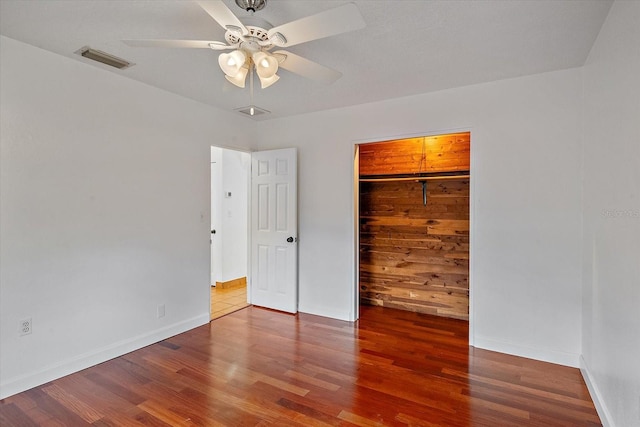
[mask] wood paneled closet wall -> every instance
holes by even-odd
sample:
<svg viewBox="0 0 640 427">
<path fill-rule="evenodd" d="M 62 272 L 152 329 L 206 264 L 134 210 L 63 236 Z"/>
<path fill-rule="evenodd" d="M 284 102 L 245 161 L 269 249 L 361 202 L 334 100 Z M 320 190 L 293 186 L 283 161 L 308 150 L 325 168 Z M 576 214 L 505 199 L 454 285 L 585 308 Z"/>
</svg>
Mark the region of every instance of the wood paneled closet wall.
<svg viewBox="0 0 640 427">
<path fill-rule="evenodd" d="M 469 228 L 470 132 L 380 142 L 359 145 L 360 207 L 360 299 L 362 304 L 376 305 L 467 320 L 469 311 Z"/>
</svg>

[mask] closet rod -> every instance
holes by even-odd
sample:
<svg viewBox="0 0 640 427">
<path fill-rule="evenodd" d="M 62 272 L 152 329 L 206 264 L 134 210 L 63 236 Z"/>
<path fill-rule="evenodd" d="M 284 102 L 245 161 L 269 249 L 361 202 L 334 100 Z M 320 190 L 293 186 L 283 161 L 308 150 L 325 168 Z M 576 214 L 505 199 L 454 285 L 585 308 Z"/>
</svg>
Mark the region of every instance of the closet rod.
<svg viewBox="0 0 640 427">
<path fill-rule="evenodd" d="M 461 179 L 470 178 L 469 174 L 464 175 L 453 175 L 441 176 L 419 177 L 407 177 L 385 178 L 360 178 L 359 181 L 362 182 L 382 182 L 405 181 L 421 181 L 438 180 L 457 179 Z"/>
</svg>

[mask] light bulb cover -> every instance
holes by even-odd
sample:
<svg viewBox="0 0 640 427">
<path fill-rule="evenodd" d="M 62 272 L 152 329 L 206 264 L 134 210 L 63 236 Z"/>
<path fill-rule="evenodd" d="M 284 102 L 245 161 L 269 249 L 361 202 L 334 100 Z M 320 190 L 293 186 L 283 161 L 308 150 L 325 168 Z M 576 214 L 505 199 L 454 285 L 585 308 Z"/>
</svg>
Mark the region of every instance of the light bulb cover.
<svg viewBox="0 0 640 427">
<path fill-rule="evenodd" d="M 268 79 L 273 77 L 277 73 L 278 69 L 278 63 L 277 59 L 273 56 L 263 51 L 260 51 L 253 54 L 252 58 L 255 65 L 256 71 L 261 80 L 264 78 Z"/>
<path fill-rule="evenodd" d="M 249 71 L 247 67 L 242 67 L 235 76 L 233 76 L 225 75 L 225 77 L 228 81 L 237 86 L 244 89 L 245 85 L 246 77 Z"/>
<path fill-rule="evenodd" d="M 218 59 L 219 65 L 223 72 L 229 77 L 235 77 L 240 71 L 243 67 L 246 61 L 246 57 L 245 53 L 239 50 L 236 50 L 230 53 L 224 53 L 220 54 Z"/>
<path fill-rule="evenodd" d="M 279 80 L 280 77 L 276 74 L 272 75 L 274 76 L 268 77 L 263 77 L 259 75 L 258 76 L 260 80 L 261 84 L 261 88 L 264 89 L 270 86 Z"/>
</svg>

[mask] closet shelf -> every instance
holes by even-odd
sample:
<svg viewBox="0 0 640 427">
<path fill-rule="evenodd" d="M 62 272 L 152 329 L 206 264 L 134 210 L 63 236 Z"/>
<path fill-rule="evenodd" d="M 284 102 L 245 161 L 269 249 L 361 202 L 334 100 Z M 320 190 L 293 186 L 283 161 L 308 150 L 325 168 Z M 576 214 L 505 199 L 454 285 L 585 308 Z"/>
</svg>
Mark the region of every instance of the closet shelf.
<svg viewBox="0 0 640 427">
<path fill-rule="evenodd" d="M 465 179 L 469 179 L 470 175 L 468 171 L 461 171 L 454 174 L 444 173 L 425 175 L 417 175 L 409 176 L 405 175 L 385 176 L 378 176 L 360 177 L 358 182 L 383 182 L 406 181 L 419 181 L 442 180 Z"/>
</svg>

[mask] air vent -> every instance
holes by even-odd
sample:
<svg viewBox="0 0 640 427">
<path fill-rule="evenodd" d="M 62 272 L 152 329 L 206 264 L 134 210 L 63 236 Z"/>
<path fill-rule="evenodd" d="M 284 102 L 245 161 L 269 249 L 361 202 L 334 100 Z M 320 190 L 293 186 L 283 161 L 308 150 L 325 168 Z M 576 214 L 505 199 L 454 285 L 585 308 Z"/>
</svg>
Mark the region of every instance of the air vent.
<svg viewBox="0 0 640 427">
<path fill-rule="evenodd" d="M 99 50 L 93 49 L 87 46 L 86 46 L 73 53 L 78 54 L 86 58 L 111 66 L 120 69 L 128 68 L 134 64 L 125 60 Z"/>
<path fill-rule="evenodd" d="M 239 108 L 234 110 L 246 115 L 247 115 L 251 117 L 255 117 L 270 113 L 270 111 L 262 109 L 256 106 L 252 105 L 248 106 Z"/>
</svg>

